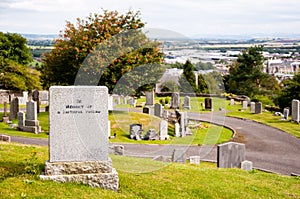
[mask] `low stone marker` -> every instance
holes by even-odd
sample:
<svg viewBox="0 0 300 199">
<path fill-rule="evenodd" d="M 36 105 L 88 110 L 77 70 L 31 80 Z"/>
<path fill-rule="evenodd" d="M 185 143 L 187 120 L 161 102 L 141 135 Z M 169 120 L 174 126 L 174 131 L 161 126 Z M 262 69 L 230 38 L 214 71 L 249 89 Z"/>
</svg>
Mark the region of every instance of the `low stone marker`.
<svg viewBox="0 0 300 199">
<path fill-rule="evenodd" d="M 150 107 L 147 107 L 147 106 L 143 108 L 143 113 L 148 114 L 150 114 Z"/>
<path fill-rule="evenodd" d="M 172 92 L 171 103 L 171 108 L 178 109 L 180 106 L 180 94 L 178 92 L 174 92 L 173 94 Z"/>
<path fill-rule="evenodd" d="M 186 150 L 182 149 L 174 149 L 172 156 L 172 162 L 177 162 L 185 164 L 186 162 Z"/>
<path fill-rule="evenodd" d="M 251 171 L 253 170 L 253 163 L 250 161 L 244 160 L 246 161 L 242 161 L 241 164 L 241 168 L 242 170 Z"/>
<path fill-rule="evenodd" d="M 108 120 L 108 91 L 107 87 L 99 86 L 54 86 L 50 88 L 49 134 L 49 160 L 45 164 L 45 174 L 40 176 L 41 179 L 57 181 L 58 182 L 76 182 L 86 184 L 93 187 L 99 187 L 116 191 L 118 190 L 119 184 L 118 173 L 112 166 L 112 162 L 108 155 L 108 140 L 107 136 Z"/>
<path fill-rule="evenodd" d="M 0 141 L 11 142 L 11 137 L 6 135 L 0 134 Z"/>
<path fill-rule="evenodd" d="M 230 99 L 230 105 L 234 105 L 235 103 L 234 99 Z"/>
<path fill-rule="evenodd" d="M 185 96 L 184 99 L 184 103 L 183 108 L 186 109 L 191 109 L 190 102 L 190 97 L 189 96 Z"/>
<path fill-rule="evenodd" d="M 293 100 L 292 101 L 292 119 L 290 119 L 294 122 L 299 123 L 300 121 L 300 101 L 295 99 Z"/>
<path fill-rule="evenodd" d="M 200 156 L 190 156 L 189 161 L 190 159 L 190 164 L 192 164 L 199 165 L 200 163 Z"/>
<path fill-rule="evenodd" d="M 243 162 L 245 159 L 245 144 L 238 143 L 234 142 L 229 142 L 227 143 L 221 144 L 217 146 L 217 166 L 220 168 L 232 168 L 237 167 L 235 168 L 240 168 L 241 162 Z"/>
<path fill-rule="evenodd" d="M 142 134 L 143 130 L 142 129 L 142 124 L 131 124 L 130 127 L 130 139 L 132 139 L 141 140 L 142 138 Z"/>
<path fill-rule="evenodd" d="M 212 103 L 212 98 L 205 98 L 205 110 L 208 110 L 213 111 L 213 103 L 212 105 L 213 101 Z"/>
</svg>

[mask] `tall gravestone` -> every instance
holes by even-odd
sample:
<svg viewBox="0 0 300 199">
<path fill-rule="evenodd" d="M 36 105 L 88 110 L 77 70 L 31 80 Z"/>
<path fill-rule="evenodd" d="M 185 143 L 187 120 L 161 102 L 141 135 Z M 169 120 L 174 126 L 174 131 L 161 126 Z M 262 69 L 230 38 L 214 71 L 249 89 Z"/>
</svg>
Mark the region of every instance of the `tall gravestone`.
<svg viewBox="0 0 300 199">
<path fill-rule="evenodd" d="M 251 113 L 255 113 L 255 102 L 250 102 L 250 111 Z"/>
<path fill-rule="evenodd" d="M 17 114 L 19 111 L 19 102 L 18 98 L 15 98 L 11 100 L 10 103 L 10 111 L 9 120 L 12 120 L 17 119 Z"/>
<path fill-rule="evenodd" d="M 179 123 L 175 123 L 174 128 L 174 136 L 176 137 L 180 137 L 180 124 Z"/>
<path fill-rule="evenodd" d="M 7 102 L 4 102 L 4 111 L 3 115 L 2 122 L 6 122 L 5 123 L 9 121 L 9 118 L 7 114 Z"/>
<path fill-rule="evenodd" d="M 144 105 L 149 106 L 153 106 L 154 104 L 154 93 L 152 90 L 151 92 L 147 92 L 145 93 L 146 95 L 146 104 Z"/>
<path fill-rule="evenodd" d="M 213 98 L 205 98 L 205 110 L 208 110 L 212 111 L 213 110 L 212 99 Z"/>
<path fill-rule="evenodd" d="M 25 125 L 25 113 L 21 111 L 22 112 L 18 112 L 18 128 L 19 130 L 23 130 L 23 128 Z"/>
<path fill-rule="evenodd" d="M 284 108 L 283 113 L 283 118 L 281 119 L 287 120 L 289 115 L 289 108 Z"/>
<path fill-rule="evenodd" d="M 242 108 L 243 110 L 247 110 L 248 104 L 248 102 L 247 101 L 243 101 L 242 104 Z"/>
<path fill-rule="evenodd" d="M 160 139 L 161 140 L 167 140 L 169 139 L 168 132 L 168 122 L 166 120 L 162 120 L 160 123 L 160 137 L 159 135 Z"/>
<path fill-rule="evenodd" d="M 32 100 L 36 102 L 37 106 L 37 113 L 41 112 L 40 111 L 40 106 L 39 103 L 40 105 L 39 101 L 40 103 L 39 96 L 39 91 L 38 90 L 34 90 L 32 94 Z"/>
<path fill-rule="evenodd" d="M 187 109 L 191 109 L 190 102 L 190 97 L 189 96 L 185 96 L 184 99 L 184 103 L 183 108 Z"/>
<path fill-rule="evenodd" d="M 229 142 L 227 143 L 221 144 L 217 146 L 217 166 L 220 168 L 232 168 L 237 167 L 235 168 L 240 168 L 241 162 L 243 162 L 245 159 L 245 144 L 238 143 L 234 142 Z"/>
<path fill-rule="evenodd" d="M 293 100 L 292 101 L 292 119 L 290 119 L 294 122 L 299 123 L 300 119 L 300 101 L 295 99 Z"/>
<path fill-rule="evenodd" d="M 41 127 L 39 125 L 39 121 L 37 119 L 37 102 L 32 100 L 27 102 L 26 103 L 26 115 L 25 126 L 23 126 L 22 130 L 27 132 L 31 132 L 37 134 L 41 132 Z"/>
<path fill-rule="evenodd" d="M 255 102 L 255 114 L 261 114 L 262 112 L 262 103 L 260 102 Z"/>
<path fill-rule="evenodd" d="M 161 118 L 162 117 L 163 109 L 162 105 L 157 103 L 156 105 L 155 103 L 154 110 L 154 115 Z"/>
<path fill-rule="evenodd" d="M 180 106 L 180 94 L 178 92 L 174 92 L 173 94 L 172 92 L 171 103 L 171 108 L 178 109 Z"/>
<path fill-rule="evenodd" d="M 112 162 L 108 155 L 108 139 L 107 135 L 108 129 L 108 91 L 107 87 L 99 86 L 52 86 L 50 90 L 49 130 L 50 128 L 49 139 L 49 160 L 45 165 L 45 175 L 41 175 L 41 179 L 47 179 L 59 182 L 77 182 L 89 185 L 95 187 L 99 187 L 112 190 L 117 191 L 119 182 L 117 172 L 112 166 Z"/>
<path fill-rule="evenodd" d="M 180 123 L 181 137 L 185 137 L 186 135 L 186 118 L 187 114 L 186 116 L 185 112 L 180 113 L 181 115 L 180 119 Z"/>
</svg>

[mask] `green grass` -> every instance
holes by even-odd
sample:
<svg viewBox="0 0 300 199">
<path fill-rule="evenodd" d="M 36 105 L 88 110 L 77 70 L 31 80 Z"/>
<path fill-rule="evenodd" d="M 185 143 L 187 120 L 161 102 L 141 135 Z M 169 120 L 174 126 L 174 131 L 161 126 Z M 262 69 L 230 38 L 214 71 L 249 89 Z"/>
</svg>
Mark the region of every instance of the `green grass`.
<svg viewBox="0 0 300 199">
<path fill-rule="evenodd" d="M 118 192 L 89 187 L 85 185 L 73 183 L 59 183 L 39 180 L 39 176 L 48 157 L 47 147 L 40 147 L 6 143 L 0 142 L 0 198 L 192 198 L 294 198 L 300 198 L 300 179 L 296 177 L 283 176 L 279 175 L 261 172 L 256 170 L 249 172 L 238 169 L 218 169 L 215 164 L 202 162 L 198 165 L 156 162 L 149 159 L 143 159 L 119 156 L 111 156 L 113 161 L 113 166 L 118 170 L 120 188 Z"/>
</svg>

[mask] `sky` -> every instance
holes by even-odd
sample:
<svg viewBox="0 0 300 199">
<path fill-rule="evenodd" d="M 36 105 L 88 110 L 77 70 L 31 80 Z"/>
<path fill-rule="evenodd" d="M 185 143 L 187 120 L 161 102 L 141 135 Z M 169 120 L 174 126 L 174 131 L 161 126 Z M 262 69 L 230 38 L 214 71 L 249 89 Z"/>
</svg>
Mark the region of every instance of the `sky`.
<svg viewBox="0 0 300 199">
<path fill-rule="evenodd" d="M 29 33 L 44 34 L 58 34 L 60 30 L 63 30 L 67 21 L 75 22 L 76 18 L 85 18 L 91 13 L 102 13 L 101 9 L 114 10 L 124 13 L 129 10 L 140 11 L 142 20 L 146 23 L 146 28 L 164 29 L 173 31 L 189 37 L 196 36 L 219 35 L 266 35 L 270 36 L 293 35 L 293 34 L 300 35 L 300 0 L 0 0 L 0 31 L 5 32 Z"/>
</svg>

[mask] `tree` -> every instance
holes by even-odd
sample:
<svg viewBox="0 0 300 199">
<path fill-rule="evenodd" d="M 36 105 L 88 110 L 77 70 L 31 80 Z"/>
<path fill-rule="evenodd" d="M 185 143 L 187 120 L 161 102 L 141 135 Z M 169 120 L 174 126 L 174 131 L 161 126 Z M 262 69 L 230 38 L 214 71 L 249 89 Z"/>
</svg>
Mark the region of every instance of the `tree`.
<svg viewBox="0 0 300 199">
<path fill-rule="evenodd" d="M 180 91 L 183 92 L 190 93 L 197 92 L 196 83 L 196 78 L 194 72 L 194 67 L 192 63 L 188 60 L 187 60 L 183 66 L 183 74 L 180 76 L 179 81 Z"/>
<path fill-rule="evenodd" d="M 297 99 L 300 100 L 300 72 L 293 77 L 293 79 L 288 79 L 283 81 L 284 88 L 279 95 L 276 101 L 276 104 L 282 109 L 287 107 L 291 107 L 291 103 L 293 99 Z"/>
<path fill-rule="evenodd" d="M 0 32 L 0 82 L 1 88 L 5 89 L 14 90 L 27 90 L 29 91 L 35 89 L 41 89 L 39 76 L 40 76 L 39 72 L 33 69 L 28 68 L 27 64 L 32 61 L 32 58 L 29 50 L 26 46 L 26 39 L 21 36 L 17 34 L 5 33 Z"/>
<path fill-rule="evenodd" d="M 163 54 L 159 51 L 159 42 L 151 42 L 141 30 L 145 26 L 140 17 L 140 13 L 129 11 L 124 15 L 120 14 L 116 11 L 108 11 L 104 10 L 102 14 L 92 14 L 84 20 L 77 18 L 77 25 L 67 22 L 65 30 L 61 33 L 60 37 L 56 42 L 52 51 L 45 56 L 43 65 L 41 69 L 42 75 L 43 86 L 48 87 L 52 85 L 73 85 L 76 80 L 78 85 L 86 84 L 99 85 L 104 85 L 108 87 L 110 92 L 114 91 L 115 86 L 120 78 L 126 73 L 130 71 L 135 67 L 151 63 L 161 63 L 163 59 Z"/>
<path fill-rule="evenodd" d="M 240 55 L 239 55 L 237 60 L 230 67 L 229 72 L 229 76 L 225 78 L 226 82 L 226 88 L 227 92 L 243 95 L 247 95 L 252 98 L 254 95 L 263 94 L 266 86 L 266 82 L 270 82 L 271 79 L 271 76 L 263 72 L 263 66 L 264 58 L 262 54 L 263 46 L 254 46 L 245 51 Z M 272 85 L 268 85 L 267 87 L 273 90 L 279 89 L 278 86 Z M 273 81 L 270 83 L 275 83 Z"/>
</svg>

